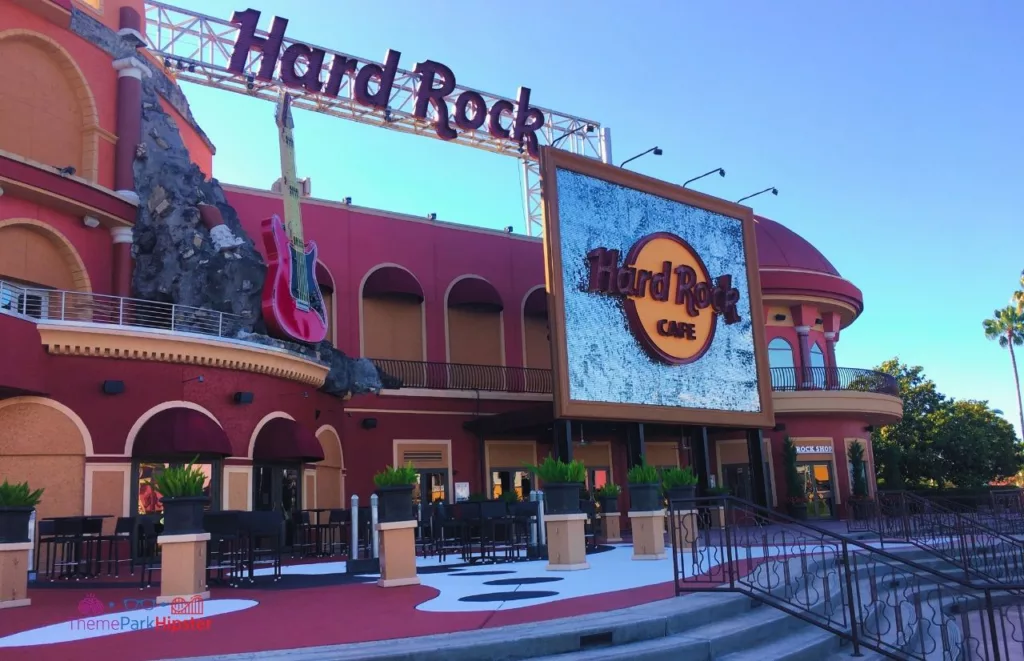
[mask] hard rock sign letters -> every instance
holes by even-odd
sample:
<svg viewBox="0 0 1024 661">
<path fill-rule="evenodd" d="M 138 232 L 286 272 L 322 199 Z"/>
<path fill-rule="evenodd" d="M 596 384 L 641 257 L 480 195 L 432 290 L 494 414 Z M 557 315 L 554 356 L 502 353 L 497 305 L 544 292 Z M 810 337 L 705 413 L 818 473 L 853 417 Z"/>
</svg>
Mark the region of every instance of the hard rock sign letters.
<svg viewBox="0 0 1024 661">
<path fill-rule="evenodd" d="M 732 275 L 721 275 L 713 280 L 701 258 L 686 241 L 671 233 L 659 232 L 640 238 L 630 250 L 621 265 L 619 250 L 601 247 L 591 250 L 586 257 L 589 273 L 587 291 L 624 298 L 624 308 L 631 331 L 651 358 L 669 365 L 683 365 L 699 360 L 711 346 L 719 315 L 727 325 L 741 321 L 737 310 L 740 294 L 732 285 Z"/>
</svg>

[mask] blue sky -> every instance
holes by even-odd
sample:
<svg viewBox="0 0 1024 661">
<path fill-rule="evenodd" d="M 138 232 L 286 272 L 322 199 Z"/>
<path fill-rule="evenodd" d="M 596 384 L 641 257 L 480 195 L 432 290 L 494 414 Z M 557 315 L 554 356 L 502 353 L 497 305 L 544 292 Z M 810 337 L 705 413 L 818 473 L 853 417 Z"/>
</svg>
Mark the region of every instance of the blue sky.
<svg viewBox="0 0 1024 661">
<path fill-rule="evenodd" d="M 729 174 L 701 181 L 693 187 L 731 200 L 773 185 L 781 194 L 756 198 L 755 211 L 784 223 L 816 245 L 864 293 L 865 312 L 836 345 L 841 365 L 868 368 L 893 355 L 922 366 L 943 392 L 955 397 L 986 399 L 1014 422 L 1018 415 L 1008 354 L 983 337 L 980 321 L 1007 302 L 1024 264 L 1024 122 L 1020 120 L 1024 96 L 1024 4 L 1012 0 L 967 2 L 913 0 L 863 3 L 733 0 L 727 2 L 528 0 L 496 5 L 465 0 L 390 0 L 387 4 L 333 0 L 275 1 L 176 0 L 175 4 L 225 19 L 248 6 L 261 10 L 264 30 L 274 14 L 290 18 L 289 36 L 380 61 L 389 47 L 401 51 L 404 69 L 425 58 L 451 66 L 461 84 L 513 97 L 519 85 L 531 87 L 535 104 L 591 118 L 612 128 L 616 161 L 657 145 L 665 149 L 662 157 L 646 156 L 630 165 L 647 175 L 678 182 L 720 166 Z M 334 199 L 350 196 L 359 204 L 476 225 L 525 231 L 517 161 L 511 158 L 299 111 L 296 117 L 300 176 L 312 176 L 313 196 Z M 271 104 L 210 89 L 186 86 L 195 114 L 218 147 L 214 174 L 223 181 L 266 188 L 279 174 Z"/>
</svg>

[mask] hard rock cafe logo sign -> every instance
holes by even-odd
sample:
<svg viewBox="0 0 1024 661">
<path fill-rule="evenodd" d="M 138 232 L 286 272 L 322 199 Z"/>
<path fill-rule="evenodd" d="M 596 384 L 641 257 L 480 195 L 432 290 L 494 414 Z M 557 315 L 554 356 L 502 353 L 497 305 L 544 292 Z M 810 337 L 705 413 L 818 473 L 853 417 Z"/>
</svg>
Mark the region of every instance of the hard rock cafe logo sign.
<svg viewBox="0 0 1024 661">
<path fill-rule="evenodd" d="M 591 250 L 586 257 L 590 274 L 586 291 L 624 298 L 625 311 L 631 331 L 651 358 L 669 365 L 681 365 L 695 362 L 705 354 L 713 341 L 719 315 L 727 325 L 741 321 L 737 310 L 740 294 L 732 285 L 732 276 L 727 274 L 712 278 L 700 256 L 685 240 L 671 233 L 660 232 L 645 236 L 636 242 L 620 265 L 620 250 L 601 247 Z"/>
</svg>

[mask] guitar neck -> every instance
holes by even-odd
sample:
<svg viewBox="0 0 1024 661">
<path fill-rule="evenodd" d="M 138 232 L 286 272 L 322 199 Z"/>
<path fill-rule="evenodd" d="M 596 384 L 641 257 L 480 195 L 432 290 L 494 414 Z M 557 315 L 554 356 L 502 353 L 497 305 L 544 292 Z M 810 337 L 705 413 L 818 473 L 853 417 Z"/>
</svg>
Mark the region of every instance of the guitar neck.
<svg viewBox="0 0 1024 661">
<path fill-rule="evenodd" d="M 278 118 L 282 187 L 282 192 L 284 200 L 284 222 L 293 241 L 301 248 L 304 244 L 301 216 L 301 194 L 296 175 L 296 165 L 293 134 L 292 128 Z"/>
</svg>

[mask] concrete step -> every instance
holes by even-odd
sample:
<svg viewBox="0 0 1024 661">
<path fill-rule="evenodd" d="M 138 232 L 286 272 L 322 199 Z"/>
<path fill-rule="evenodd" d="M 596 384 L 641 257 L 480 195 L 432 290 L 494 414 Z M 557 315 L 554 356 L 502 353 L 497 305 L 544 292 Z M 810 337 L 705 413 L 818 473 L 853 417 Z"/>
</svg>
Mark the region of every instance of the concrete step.
<svg viewBox="0 0 1024 661">
<path fill-rule="evenodd" d="M 770 643 L 724 656 L 714 657 L 715 661 L 820 661 L 840 648 L 840 639 L 831 633 L 816 627 L 807 626 L 779 638 Z"/>
</svg>

